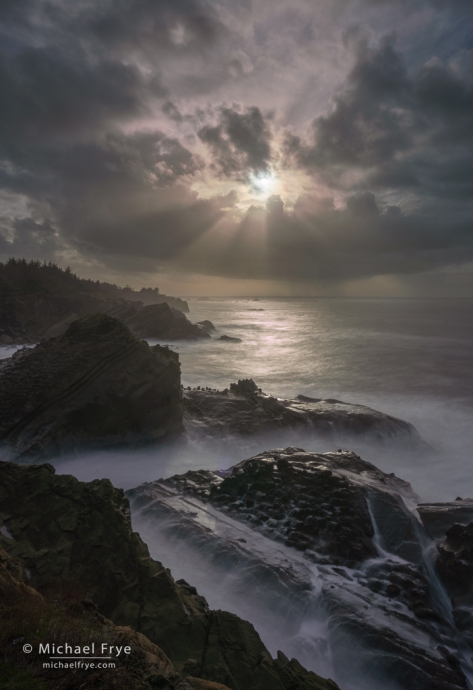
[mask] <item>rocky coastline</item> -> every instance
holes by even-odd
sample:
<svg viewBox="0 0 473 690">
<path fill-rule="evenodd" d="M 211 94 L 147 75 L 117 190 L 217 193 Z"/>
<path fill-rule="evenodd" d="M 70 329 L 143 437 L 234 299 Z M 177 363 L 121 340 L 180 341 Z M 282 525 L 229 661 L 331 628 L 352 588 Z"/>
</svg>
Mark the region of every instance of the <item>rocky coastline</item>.
<svg viewBox="0 0 473 690">
<path fill-rule="evenodd" d="M 210 337 L 208 333 L 197 325 L 191 323 L 182 310 L 175 308 L 173 300 L 147 305 L 140 301 L 117 298 L 106 298 L 88 293 L 77 293 L 73 294 L 38 294 L 0 295 L 0 344 L 4 345 L 37 343 L 42 340 L 61 335 L 74 320 L 96 313 L 103 313 L 120 320 L 139 338 L 157 338 L 165 341 L 206 339 Z"/>
<path fill-rule="evenodd" d="M 81 279 L 69 269 L 64 270 L 52 263 L 11 259 L 6 264 L 0 263 L 0 345 L 25 344 L 36 343 L 45 338 L 61 335 L 74 320 L 95 313 L 106 313 L 121 320 L 141 337 L 168 339 L 198 339 L 206 336 L 201 329 L 190 322 L 183 314 L 190 312 L 186 300 L 161 294 L 158 288 L 143 288 L 138 292 L 129 287 L 121 288 L 111 283 Z"/>
<path fill-rule="evenodd" d="M 3 453 L 0 469 L 0 612 L 7 679 L 26 672 L 33 690 L 56 689 L 54 674 L 42 673 L 38 654 L 26 662 L 13 647 L 36 632 L 24 623 L 27 608 L 52 621 L 59 617 L 66 630 L 87 630 L 98 639 L 130 642 L 134 663 L 120 663 L 113 676 L 97 675 L 96 687 L 183 690 L 335 690 L 356 687 L 357 678 L 389 690 L 468 690 L 473 646 L 473 500 L 460 498 L 444 504 L 421 504 L 407 482 L 346 451 L 313 454 L 295 446 L 267 450 L 224 470 L 197 469 L 142 485 L 125 493 L 106 480 L 85 483 L 66 475 L 57 476 L 51 464 L 37 464 L 74 449 L 97 449 L 192 440 L 199 433 L 217 441 L 284 432 L 329 439 L 364 438 L 418 450 L 425 444 L 412 424 L 361 405 L 299 396 L 288 400 L 267 395 L 250 379 L 240 380 L 222 391 L 202 387 L 182 389 L 179 356 L 164 346 L 147 344 L 154 323 L 171 338 L 191 327 L 207 338 L 217 330 L 209 320 L 193 325 L 163 302 L 137 308 L 121 301 L 108 312 L 68 316 L 52 325 L 38 345 L 20 350 L 0 364 L 0 441 Z M 210 607 L 189 576 L 175 580 L 164 558 L 152 558 L 144 541 L 132 528 L 130 515 L 139 528 L 199 555 L 218 574 L 232 570 L 247 598 L 247 609 L 268 606 L 275 621 L 295 641 L 271 655 L 254 626 L 235 614 Z M 309 615 L 324 622 L 325 637 L 310 639 L 310 654 L 296 633 Z M 80 690 L 87 676 L 75 673 L 67 688 Z M 63 639 L 52 625 L 46 629 L 52 640 Z M 329 657 L 333 673 L 319 674 Z"/>
<path fill-rule="evenodd" d="M 244 379 L 232 384 L 222 391 L 201 387 L 183 390 L 184 418 L 187 430 L 215 437 L 238 435 L 245 436 L 291 430 L 302 433 L 324 436 L 328 439 L 336 439 L 341 436 L 366 437 L 379 442 L 394 442 L 418 448 L 426 445 L 414 427 L 408 422 L 395 418 L 363 405 L 353 404 L 331 399 L 323 400 L 300 395 L 291 400 L 274 397 L 263 392 L 252 379 Z"/>
<path fill-rule="evenodd" d="M 107 479 L 84 484 L 70 476 L 56 476 L 52 465 L 21 465 L 0 462 L 0 499 L 1 545 L 4 552 L 2 565 L 8 574 L 0 579 L 0 616 L 7 617 L 11 590 L 16 588 L 18 601 L 40 596 L 47 589 L 76 586 L 84 592 L 84 597 L 76 608 L 77 616 L 83 616 L 83 608 L 91 607 L 98 612 L 101 625 L 109 628 L 111 636 L 121 634 L 135 651 L 144 650 L 146 657 L 139 670 L 148 687 L 218 689 L 247 690 L 337 690 L 336 684 L 302 668 L 295 660 L 291 661 L 281 654 L 273 660 L 252 625 L 227 612 L 210 610 L 204 598 L 190 585 L 183 581 L 175 582 L 169 570 L 150 558 L 147 547 L 131 527 L 129 504 L 122 491 L 114 488 Z M 155 669 L 146 670 L 146 663 Z"/>
<path fill-rule="evenodd" d="M 419 502 L 408 484 L 393 475 L 388 475 L 350 452 L 315 454 L 296 448 L 270 450 L 223 471 L 192 471 L 144 485 L 128 492 L 134 512 L 149 523 L 148 533 L 154 528 L 167 531 L 170 538 L 199 544 L 220 563 L 246 563 L 251 572 L 277 583 L 285 600 L 295 599 L 298 616 L 320 595 L 328 622 L 328 635 L 339 670 L 338 681 L 342 686 L 354 675 L 388 686 L 422 690 L 451 690 L 469 687 L 461 667 L 465 660 L 464 643 L 472 622 L 466 619 L 465 599 L 453 600 L 453 618 L 432 577 L 433 562 L 425 547 L 430 539 L 416 512 L 407 506 Z M 461 529 L 457 524 L 438 545 L 436 564 L 439 576 L 448 584 L 459 561 L 458 542 L 463 556 L 469 540 L 471 571 L 471 526 Z M 311 562 L 317 564 L 322 592 L 316 591 L 310 576 Z M 278 543 L 288 547 L 283 564 L 278 556 Z M 291 555 L 292 549 L 304 555 L 302 559 Z M 240 530 L 240 523 L 250 529 Z"/>
</svg>

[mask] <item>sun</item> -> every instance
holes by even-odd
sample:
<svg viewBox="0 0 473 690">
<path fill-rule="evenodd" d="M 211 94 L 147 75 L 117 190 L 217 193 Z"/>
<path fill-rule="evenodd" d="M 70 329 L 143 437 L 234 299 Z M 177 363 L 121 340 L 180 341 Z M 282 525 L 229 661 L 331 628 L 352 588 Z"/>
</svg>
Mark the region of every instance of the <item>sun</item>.
<svg viewBox="0 0 473 690">
<path fill-rule="evenodd" d="M 267 172 L 263 173 L 251 174 L 251 182 L 254 189 L 257 193 L 262 194 L 267 194 L 273 192 L 275 188 L 277 183 L 277 179 L 272 172 Z"/>
</svg>

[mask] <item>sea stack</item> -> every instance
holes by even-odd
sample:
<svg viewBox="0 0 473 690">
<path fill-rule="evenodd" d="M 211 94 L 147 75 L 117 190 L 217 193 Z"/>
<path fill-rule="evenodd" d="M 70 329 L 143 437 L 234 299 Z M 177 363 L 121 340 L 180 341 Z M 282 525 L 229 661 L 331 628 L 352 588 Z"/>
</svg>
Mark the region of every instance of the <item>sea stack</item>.
<svg viewBox="0 0 473 690">
<path fill-rule="evenodd" d="M 175 438 L 183 433 L 179 356 L 166 347 L 152 346 L 136 338 L 122 322 L 104 314 L 93 314 L 73 322 L 63 335 L 43 342 L 31 349 L 23 349 L 2 364 L 0 371 L 0 438 L 14 457 L 23 456 L 43 457 L 79 446 L 104 447 L 115 444 L 149 442 Z"/>
</svg>

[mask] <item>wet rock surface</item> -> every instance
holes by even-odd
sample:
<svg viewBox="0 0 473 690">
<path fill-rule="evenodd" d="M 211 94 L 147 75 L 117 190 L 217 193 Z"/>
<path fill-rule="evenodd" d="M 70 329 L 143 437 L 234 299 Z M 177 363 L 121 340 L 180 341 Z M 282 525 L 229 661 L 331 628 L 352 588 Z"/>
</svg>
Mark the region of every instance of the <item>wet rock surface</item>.
<svg viewBox="0 0 473 690">
<path fill-rule="evenodd" d="M 284 657 L 272 659 L 252 625 L 230 613 L 210 610 L 204 598 L 187 582 L 176 583 L 168 569 L 150 557 L 147 547 L 131 527 L 128 502 L 122 491 L 114 488 L 107 479 L 84 483 L 70 476 L 56 476 L 51 465 L 22 465 L 0 462 L 0 525 L 9 557 L 19 561 L 27 574 L 30 586 L 40 589 L 62 581 L 79 583 L 100 613 L 119 626 L 130 626 L 163 651 L 179 674 L 184 675 L 191 688 L 209 689 L 213 687 L 207 680 L 236 690 L 337 690 L 337 685 L 301 668 L 295 660 L 289 661 Z"/>
<path fill-rule="evenodd" d="M 467 525 L 454 524 L 447 530 L 445 538 L 441 540 L 437 547 L 439 554 L 437 562 L 440 575 L 451 595 L 458 604 L 473 606 L 473 521 Z"/>
<path fill-rule="evenodd" d="M 332 439 L 342 435 L 350 435 L 384 441 L 394 441 L 421 448 L 423 443 L 415 428 L 409 423 L 382 413 L 362 405 L 350 404 L 335 400 L 321 400 L 299 395 L 296 399 L 287 400 L 264 394 L 251 379 L 244 379 L 222 391 L 215 391 L 195 389 L 184 391 L 185 423 L 187 429 L 213 435 L 241 434 L 245 436 L 277 430 L 291 429 L 325 436 Z"/>
<path fill-rule="evenodd" d="M 0 368 L 0 438 L 15 456 L 33 455 L 42 456 L 66 450 L 71 446 L 88 445 L 96 447 L 126 442 L 145 442 L 177 437 L 183 433 L 179 359 L 177 355 L 165 347 L 150 347 L 147 343 L 137 340 L 121 322 L 103 314 L 95 314 L 73 322 L 62 336 L 45 341 L 31 349 L 20 350 L 8 360 L 4 360 Z"/>
<path fill-rule="evenodd" d="M 348 664 L 353 672 L 389 687 L 425 690 L 450 690 L 467 687 L 461 667 L 460 630 L 453 625 L 446 595 L 439 592 L 433 569 L 424 548 L 428 536 L 408 505 L 415 505 L 416 499 L 408 484 L 347 452 L 315 454 L 296 448 L 268 450 L 225 471 L 194 471 L 146 484 L 128 493 L 136 515 L 168 533 L 170 539 L 183 541 L 201 549 L 217 566 L 243 568 L 243 587 L 280 590 L 284 601 L 291 601 L 295 611 L 295 621 L 321 597 L 328 621 L 331 651 L 340 670 Z M 314 591 L 314 580 L 310 573 L 315 563 L 320 591 Z M 351 679 L 341 670 L 336 680 L 342 685 Z"/>
<path fill-rule="evenodd" d="M 243 341 L 239 338 L 233 337 L 227 335 L 223 335 L 218 338 L 219 342 L 220 341 L 231 343 L 240 343 Z"/>
<path fill-rule="evenodd" d="M 347 462 L 347 456 L 355 463 L 360 460 L 351 454 L 313 455 L 294 449 L 292 453 L 268 452 L 240 463 L 227 472 L 205 474 L 193 471 L 164 480 L 165 484 L 178 487 L 185 493 L 205 498 L 221 509 L 247 521 L 270 538 L 275 538 L 302 551 L 319 562 L 329 562 L 351 566 L 367 558 L 376 556 L 377 552 L 372 540 L 374 534 L 368 507 L 363 489 L 350 482 L 343 474 L 334 472 L 337 460 L 342 468 Z"/>
<path fill-rule="evenodd" d="M 437 540 L 444 537 L 448 529 L 456 523 L 465 525 L 473 521 L 473 499 L 469 498 L 462 498 L 458 497 L 454 502 L 442 503 L 418 504 L 417 511 L 427 531 L 433 540 Z"/>
<path fill-rule="evenodd" d="M 457 497 L 454 501 L 446 503 L 418 504 L 417 510 L 423 523 L 431 537 L 436 541 L 436 569 L 450 597 L 453 607 L 453 618 L 457 627 L 462 633 L 467 644 L 473 649 L 473 499 Z"/>
</svg>

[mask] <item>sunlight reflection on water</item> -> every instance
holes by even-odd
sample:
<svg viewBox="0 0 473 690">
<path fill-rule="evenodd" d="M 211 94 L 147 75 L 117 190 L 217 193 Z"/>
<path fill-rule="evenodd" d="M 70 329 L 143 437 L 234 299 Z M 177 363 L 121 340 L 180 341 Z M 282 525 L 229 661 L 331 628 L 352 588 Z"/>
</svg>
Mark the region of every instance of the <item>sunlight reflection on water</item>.
<svg viewBox="0 0 473 690">
<path fill-rule="evenodd" d="M 410 421 L 435 450 L 431 455 L 420 457 L 393 449 L 389 451 L 351 441 L 346 447 L 389 472 L 393 471 L 411 483 L 424 500 L 450 500 L 458 496 L 473 496 L 473 474 L 471 470 L 473 441 L 472 407 L 473 310 L 471 302 L 418 300 L 330 299 L 311 299 L 212 300 L 207 302 L 191 301 L 189 318 L 194 322 L 209 318 L 219 330 L 210 341 L 168 343 L 180 355 L 183 386 L 206 386 L 222 389 L 241 378 L 252 378 L 265 392 L 282 397 L 294 397 L 298 394 L 360 403 Z M 85 480 L 107 476 L 118 486 L 131 487 L 145 481 L 198 467 L 220 469 L 275 445 L 277 437 L 271 436 L 231 446 L 211 447 L 204 440 L 175 451 L 153 449 L 87 454 L 72 459 L 55 461 L 61 471 L 71 473 Z M 302 446 L 309 450 L 334 450 L 325 443 L 287 435 L 276 442 Z M 241 343 L 220 342 L 217 338 L 224 334 L 241 338 Z M 0 357 L 10 356 L 16 348 L 0 347 Z"/>
</svg>

